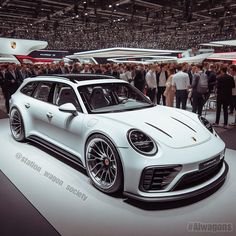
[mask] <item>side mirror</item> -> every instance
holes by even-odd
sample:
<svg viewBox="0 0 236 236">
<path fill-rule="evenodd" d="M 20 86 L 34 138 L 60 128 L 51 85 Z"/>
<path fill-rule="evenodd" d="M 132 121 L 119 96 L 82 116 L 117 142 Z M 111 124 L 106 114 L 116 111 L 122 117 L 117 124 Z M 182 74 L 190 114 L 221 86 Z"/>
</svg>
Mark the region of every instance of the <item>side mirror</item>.
<svg viewBox="0 0 236 236">
<path fill-rule="evenodd" d="M 62 105 L 59 107 L 59 110 L 66 113 L 70 113 L 74 115 L 75 117 L 77 114 L 77 110 L 73 104 L 71 103 L 66 103 Z"/>
</svg>

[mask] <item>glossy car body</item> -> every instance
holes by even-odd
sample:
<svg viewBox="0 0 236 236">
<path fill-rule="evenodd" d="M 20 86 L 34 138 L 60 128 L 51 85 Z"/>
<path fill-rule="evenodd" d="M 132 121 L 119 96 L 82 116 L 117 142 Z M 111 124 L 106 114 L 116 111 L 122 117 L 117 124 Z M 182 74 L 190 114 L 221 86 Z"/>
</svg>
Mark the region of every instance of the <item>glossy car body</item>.
<svg viewBox="0 0 236 236">
<path fill-rule="evenodd" d="M 145 201 L 159 201 L 180 200 L 206 192 L 222 183 L 228 173 L 228 167 L 224 159 L 225 145 L 212 128 L 209 122 L 205 118 L 200 118 L 195 114 L 178 109 L 161 106 L 154 106 L 149 99 L 131 85 L 123 81 L 108 76 L 90 75 L 70 75 L 58 76 L 42 76 L 26 79 L 11 99 L 10 125 L 13 137 L 18 141 L 23 141 L 27 139 L 33 140 L 75 161 L 85 168 L 95 187 L 106 193 L 113 193 L 121 190 L 126 196 Z"/>
</svg>

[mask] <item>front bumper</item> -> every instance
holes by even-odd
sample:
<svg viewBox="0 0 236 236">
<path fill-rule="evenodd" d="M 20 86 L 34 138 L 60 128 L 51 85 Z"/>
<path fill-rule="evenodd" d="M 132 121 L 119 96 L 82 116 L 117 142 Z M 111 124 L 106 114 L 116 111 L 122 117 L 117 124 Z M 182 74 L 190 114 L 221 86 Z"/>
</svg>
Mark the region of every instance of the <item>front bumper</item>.
<svg viewBox="0 0 236 236">
<path fill-rule="evenodd" d="M 124 191 L 124 196 L 141 201 L 148 202 L 164 202 L 177 201 L 195 197 L 202 194 L 206 193 L 213 189 L 222 184 L 226 177 L 229 169 L 228 164 L 224 161 L 221 169 L 217 175 L 202 184 L 199 185 L 195 187 L 186 189 L 179 191 L 152 193 L 146 194 L 145 196 L 143 195 L 139 195 Z"/>
<path fill-rule="evenodd" d="M 124 195 L 137 199 L 145 201 L 172 201 L 192 197 L 208 191 L 223 182 L 228 172 L 228 166 L 224 160 L 225 145 L 223 141 L 216 137 L 212 137 L 210 140 L 202 144 L 185 148 L 171 148 L 163 144 L 159 144 L 158 149 L 158 153 L 152 157 L 146 157 L 138 153 L 133 148 L 118 148 L 118 151 L 121 158 L 123 168 L 124 180 L 124 190 L 123 188 Z M 165 167 L 172 166 L 181 165 L 181 169 L 172 181 L 164 188 L 158 190 L 154 188 L 149 190 L 140 188 L 140 181 L 142 177 L 143 170 L 149 167 L 159 167 L 163 166 Z M 190 173 L 193 173 L 201 169 L 200 165 L 213 159 L 219 156 L 222 162 L 222 166 L 215 174 L 208 177 L 202 182 L 198 183 L 193 186 L 190 184 L 181 189 L 175 189 L 176 184 L 180 181 L 182 177 Z M 210 166 L 213 163 L 209 162 Z M 208 167 L 206 165 L 203 169 Z"/>
</svg>

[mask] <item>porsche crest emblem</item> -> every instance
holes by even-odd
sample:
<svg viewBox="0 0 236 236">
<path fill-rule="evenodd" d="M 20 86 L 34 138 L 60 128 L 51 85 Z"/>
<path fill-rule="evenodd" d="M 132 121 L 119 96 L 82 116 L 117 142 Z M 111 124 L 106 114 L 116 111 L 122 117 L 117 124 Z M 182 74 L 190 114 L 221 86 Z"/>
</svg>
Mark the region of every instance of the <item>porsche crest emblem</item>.
<svg viewBox="0 0 236 236">
<path fill-rule="evenodd" d="M 12 49 L 16 49 L 16 42 L 15 41 L 11 41 L 11 47 Z"/>
<path fill-rule="evenodd" d="M 194 137 L 192 137 L 192 140 L 195 142 L 198 140 Z"/>
</svg>

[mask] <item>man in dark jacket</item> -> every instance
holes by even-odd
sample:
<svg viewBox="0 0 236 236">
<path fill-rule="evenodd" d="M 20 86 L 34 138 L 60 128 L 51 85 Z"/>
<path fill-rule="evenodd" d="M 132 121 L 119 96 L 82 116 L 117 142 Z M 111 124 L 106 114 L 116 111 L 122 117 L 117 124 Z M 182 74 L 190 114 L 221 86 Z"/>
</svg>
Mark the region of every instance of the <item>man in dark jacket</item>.
<svg viewBox="0 0 236 236">
<path fill-rule="evenodd" d="M 157 73 L 156 77 L 157 79 L 157 87 L 158 85 L 157 94 L 157 104 L 160 104 L 161 98 L 162 98 L 163 105 L 166 105 L 166 100 L 164 94 L 166 87 L 166 82 L 168 78 L 168 75 L 167 68 L 166 64 L 162 64 L 161 67 L 161 71 Z"/>
<path fill-rule="evenodd" d="M 228 122 L 228 107 L 231 101 L 232 97 L 232 88 L 236 87 L 235 86 L 234 80 L 233 77 L 227 74 L 227 69 L 226 67 L 222 67 L 220 70 L 220 74 L 218 78 L 217 79 L 216 85 L 217 93 L 217 101 L 216 120 L 214 124 L 212 125 L 217 126 L 219 125 L 220 118 L 221 108 L 223 105 L 224 119 L 224 128 L 227 128 Z"/>
<path fill-rule="evenodd" d="M 0 86 L 2 90 L 3 95 L 5 100 L 5 105 L 7 112 L 8 114 L 9 112 L 9 97 L 7 89 L 5 75 L 5 70 L 6 72 L 5 66 L 1 66 L 0 71 Z"/>
<path fill-rule="evenodd" d="M 69 70 L 65 65 L 64 61 L 60 61 L 59 66 L 54 72 L 56 74 L 69 74 Z"/>
<path fill-rule="evenodd" d="M 203 71 L 202 65 L 197 65 L 196 68 L 196 72 L 193 77 L 192 84 L 192 112 L 197 113 L 200 117 L 202 114 L 203 107 L 206 100 L 206 96 L 208 91 L 208 83 L 207 86 L 207 90 L 203 91 L 200 87 L 201 85 L 200 80 L 203 79 L 204 76 L 207 81 L 207 77 L 206 75 Z"/>
<path fill-rule="evenodd" d="M 5 77 L 7 89 L 9 91 L 10 95 L 10 96 L 15 93 L 19 86 L 19 79 L 15 69 L 13 65 L 11 64 L 9 64 L 5 74 Z"/>
<path fill-rule="evenodd" d="M 25 79 L 31 77 L 32 75 L 28 68 L 26 64 L 22 64 L 21 66 L 16 69 L 16 71 L 15 71 L 19 80 L 20 85 L 24 80 Z"/>
<path fill-rule="evenodd" d="M 212 63 L 212 65 L 210 65 L 210 70 L 208 72 L 208 76 L 207 74 L 208 79 L 208 83 L 209 93 L 213 93 L 215 88 L 216 80 L 216 76 L 215 67 Z"/>
<path fill-rule="evenodd" d="M 144 93 L 144 90 L 146 82 L 145 78 L 146 74 L 146 70 L 145 72 L 143 65 L 139 65 L 136 71 L 135 70 L 134 82 L 134 86 L 138 89 L 143 93 Z"/>
</svg>

